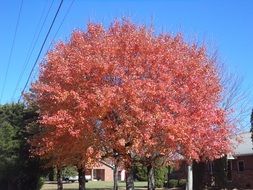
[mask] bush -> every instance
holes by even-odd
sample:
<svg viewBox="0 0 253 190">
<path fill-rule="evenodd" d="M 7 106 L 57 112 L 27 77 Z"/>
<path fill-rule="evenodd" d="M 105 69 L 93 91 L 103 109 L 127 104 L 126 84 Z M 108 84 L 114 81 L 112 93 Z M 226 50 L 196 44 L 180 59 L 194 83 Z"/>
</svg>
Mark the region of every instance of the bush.
<svg viewBox="0 0 253 190">
<path fill-rule="evenodd" d="M 38 186 L 37 190 L 40 190 L 42 187 L 44 183 L 44 178 L 40 177 L 38 184 Z"/>
<path fill-rule="evenodd" d="M 69 166 L 65 167 L 62 171 L 62 176 L 77 176 L 78 174 L 76 167 L 72 166 Z"/>
<path fill-rule="evenodd" d="M 147 181 L 147 168 L 145 166 L 141 165 L 136 165 L 134 169 L 134 178 L 139 181 Z"/>
<path fill-rule="evenodd" d="M 155 168 L 154 172 L 155 182 L 156 187 L 163 187 L 165 182 L 166 177 L 168 170 L 166 167 L 162 167 L 158 168 Z M 135 175 L 134 175 L 136 180 L 141 181 L 146 181 L 148 180 L 147 173 L 147 167 L 142 165 L 136 165 L 134 170 Z"/>
<path fill-rule="evenodd" d="M 178 180 L 174 179 L 170 179 L 172 180 L 169 180 L 169 187 L 172 188 L 177 187 L 178 183 Z"/>
<path fill-rule="evenodd" d="M 180 179 L 179 182 L 179 187 L 185 187 L 187 182 L 187 180 L 185 179 Z"/>
<path fill-rule="evenodd" d="M 171 179 L 170 181 L 169 179 L 169 186 L 170 188 L 179 187 L 184 187 L 186 184 L 186 179 L 177 179 L 179 180 L 175 179 Z"/>
<path fill-rule="evenodd" d="M 154 174 L 155 172 L 155 183 L 156 187 L 157 187 L 159 188 L 164 186 L 165 180 L 167 173 L 168 169 L 165 167 L 159 167 L 161 168 L 156 168 Z"/>
</svg>

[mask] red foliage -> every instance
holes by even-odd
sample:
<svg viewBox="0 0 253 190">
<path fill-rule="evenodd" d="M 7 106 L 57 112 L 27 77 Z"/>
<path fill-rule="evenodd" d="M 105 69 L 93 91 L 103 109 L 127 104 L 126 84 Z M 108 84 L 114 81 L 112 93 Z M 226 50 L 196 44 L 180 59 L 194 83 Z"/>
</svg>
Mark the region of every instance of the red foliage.
<svg viewBox="0 0 253 190">
<path fill-rule="evenodd" d="M 40 109 L 41 115 L 41 124 L 50 131 L 42 138 L 43 147 L 42 152 L 57 149 L 62 145 L 68 148 L 60 150 L 66 155 L 81 153 L 85 155 L 82 159 L 90 158 L 92 154 L 86 154 L 86 149 L 97 147 L 96 143 L 102 142 L 122 155 L 126 162 L 134 155 L 147 155 L 157 151 L 166 155 L 177 152 L 181 154 L 188 160 L 213 159 L 220 156 L 230 150 L 229 139 L 231 128 L 227 122 L 227 113 L 219 107 L 222 87 L 214 63 L 208 56 L 205 48 L 184 42 L 182 36 L 160 35 L 156 36 L 152 31 L 144 27 L 139 27 L 127 21 L 115 22 L 106 30 L 101 25 L 89 24 L 86 32 L 82 31 L 74 31 L 69 41 L 65 43 L 58 43 L 54 50 L 48 53 L 46 60 L 42 67 L 38 81 L 32 86 L 31 90 Z"/>
</svg>

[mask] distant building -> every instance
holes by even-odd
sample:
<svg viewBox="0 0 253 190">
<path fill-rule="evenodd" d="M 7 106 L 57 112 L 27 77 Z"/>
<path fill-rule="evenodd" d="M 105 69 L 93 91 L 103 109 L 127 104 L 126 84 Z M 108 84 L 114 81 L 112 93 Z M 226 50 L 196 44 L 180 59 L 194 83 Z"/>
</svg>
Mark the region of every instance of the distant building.
<svg viewBox="0 0 253 190">
<path fill-rule="evenodd" d="M 252 133 L 248 132 L 247 133 L 243 133 L 238 135 L 237 138 L 239 138 L 239 143 L 234 140 L 233 141 L 233 142 L 235 146 L 235 150 L 232 156 L 228 156 L 227 169 L 227 175 L 228 183 L 232 186 L 244 188 L 253 188 L 253 146 L 251 138 L 251 134 Z"/>
<path fill-rule="evenodd" d="M 234 151 L 231 155 L 227 155 L 225 161 L 224 168 L 218 168 L 214 166 L 217 160 L 212 162 L 212 161 L 207 162 L 202 164 L 204 172 L 203 177 L 203 184 L 210 186 L 216 186 L 214 175 L 222 170 L 226 172 L 227 178 L 226 184 L 230 187 L 253 189 L 253 146 L 251 136 L 251 132 L 246 132 L 240 134 L 233 138 L 231 142 L 233 147 L 234 147 Z M 179 160 L 179 167 L 170 175 L 172 179 L 187 179 L 187 163 L 183 160 Z"/>
<path fill-rule="evenodd" d="M 99 163 L 98 166 L 91 168 L 93 169 L 89 169 L 86 171 L 86 175 L 89 179 L 87 180 L 96 181 L 113 181 L 113 168 L 115 167 L 108 162 L 103 162 L 103 161 Z M 118 180 L 121 181 L 125 181 L 125 170 L 121 168 L 119 168 L 118 171 Z"/>
</svg>

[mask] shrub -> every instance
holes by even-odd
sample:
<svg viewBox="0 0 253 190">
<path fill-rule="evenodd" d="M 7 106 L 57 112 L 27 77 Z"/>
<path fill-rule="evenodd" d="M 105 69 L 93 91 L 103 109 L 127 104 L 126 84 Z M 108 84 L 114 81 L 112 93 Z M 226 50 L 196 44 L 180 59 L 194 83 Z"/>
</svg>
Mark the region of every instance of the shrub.
<svg viewBox="0 0 253 190">
<path fill-rule="evenodd" d="M 37 190 L 40 190 L 42 187 L 44 183 L 44 178 L 40 177 L 38 184 L 38 186 Z"/>
<path fill-rule="evenodd" d="M 136 180 L 141 181 L 147 181 L 147 168 L 145 166 L 141 165 L 136 165 L 134 169 L 134 174 L 136 175 L 134 175 Z"/>
<path fill-rule="evenodd" d="M 161 168 L 156 168 L 155 171 L 155 183 L 156 187 L 163 187 L 164 185 L 167 173 L 167 171 L 168 171 L 166 167 L 159 167 Z"/>
<path fill-rule="evenodd" d="M 169 187 L 171 188 L 178 187 L 182 187 L 186 185 L 186 179 L 173 179 L 169 180 Z"/>
</svg>

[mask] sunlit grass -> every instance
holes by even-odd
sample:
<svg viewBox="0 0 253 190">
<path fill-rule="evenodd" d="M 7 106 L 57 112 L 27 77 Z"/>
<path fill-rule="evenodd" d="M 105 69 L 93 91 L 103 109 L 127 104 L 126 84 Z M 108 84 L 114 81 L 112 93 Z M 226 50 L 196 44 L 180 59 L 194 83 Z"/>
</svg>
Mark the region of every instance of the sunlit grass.
<svg viewBox="0 0 253 190">
<path fill-rule="evenodd" d="M 96 190 L 94 189 L 105 190 L 111 190 L 113 186 L 113 184 L 112 182 L 98 181 L 88 181 L 90 182 L 86 183 L 86 188 L 89 190 L 89 189 Z M 63 186 L 64 190 L 77 190 L 78 188 L 78 183 L 64 183 Z M 56 190 L 57 188 L 57 187 L 56 183 L 52 184 L 44 184 L 42 188 L 42 190 Z M 136 189 L 146 189 L 147 183 L 148 182 L 135 182 L 135 185 Z M 119 185 L 120 189 L 124 190 L 125 188 L 125 184 L 124 182 L 120 182 Z"/>
</svg>

